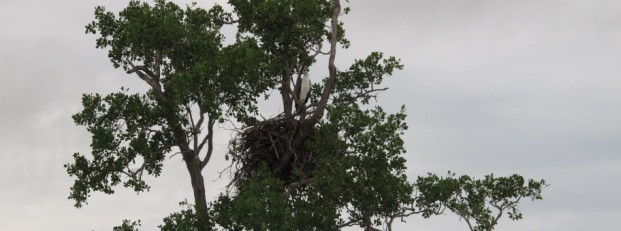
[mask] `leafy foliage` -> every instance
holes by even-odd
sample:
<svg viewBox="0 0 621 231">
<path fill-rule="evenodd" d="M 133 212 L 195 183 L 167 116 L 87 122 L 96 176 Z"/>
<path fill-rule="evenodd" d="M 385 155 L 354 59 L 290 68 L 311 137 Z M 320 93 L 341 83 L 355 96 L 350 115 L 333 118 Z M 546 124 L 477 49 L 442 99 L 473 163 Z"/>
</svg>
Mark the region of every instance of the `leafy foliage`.
<svg viewBox="0 0 621 231">
<path fill-rule="evenodd" d="M 234 12 L 226 12 L 218 4 L 208 10 L 191 5 L 184 8 L 164 0 L 155 0 L 153 5 L 131 0 L 127 7 L 116 15 L 99 6 L 95 11 L 95 20 L 86 26 L 86 32 L 97 35 L 96 48 L 106 49 L 112 65 L 138 77 L 148 83 L 149 91 L 141 94 L 130 94 L 126 89 L 107 95 L 85 94 L 82 99 L 83 109 L 73 116 L 75 123 L 86 128 L 92 134 L 91 157 L 74 153 L 74 163 L 65 164 L 68 174 L 76 178 L 69 197 L 76 201 L 76 207 L 82 206 L 94 190 L 110 194 L 119 183 L 140 193 L 150 188 L 142 177 L 144 173 L 159 177 L 165 156 L 178 149 L 189 171 L 196 204 L 181 203 L 183 209 L 164 218 L 160 230 L 213 230 L 219 228 L 230 230 L 338 230 L 350 226 L 359 226 L 367 230 L 375 230 L 374 226 L 392 227 L 392 220 L 419 213 L 426 217 L 441 213 L 446 208 L 464 218 L 472 230 L 492 230 L 505 211 L 512 220 L 522 219 L 522 215 L 516 207 L 522 197 L 540 200 L 545 181 L 526 181 L 519 175 L 497 178 L 491 175 L 480 181 L 467 176 L 444 178 L 431 174 L 412 183 L 407 180 L 403 134 L 407 129 L 405 107 L 392 115 L 372 101 L 381 92 L 384 79 L 403 67 L 399 59 L 376 52 L 354 61 L 348 69 L 337 70 L 334 64 L 337 42 L 344 48 L 349 47 L 342 21 L 337 21 L 341 11 L 340 0 L 229 0 Z M 242 123 L 247 132 L 238 137 L 256 137 L 264 143 L 243 150 L 266 149 L 255 151 L 263 155 L 236 156 L 252 164 L 251 172 L 232 182 L 233 191 L 221 194 L 216 201 L 207 204 L 201 171 L 208 163 L 213 151 L 214 125 L 233 119 Z M 298 98 L 292 94 L 293 76 L 306 73 L 319 55 L 330 55 L 328 77 L 313 86 L 308 114 L 291 114 L 291 105 Z M 284 111 L 274 122 L 258 120 L 257 98 L 275 89 L 280 90 Z M 237 24 L 238 33 L 234 42 L 226 45 L 221 31 L 225 24 Z M 113 230 L 135 231 L 141 222 L 125 221 Z M 274 139 L 269 129 L 286 129 L 285 136 Z M 330 44 L 330 51 L 321 50 L 325 44 Z M 307 158 L 305 163 L 295 158 Z M 274 140 L 281 144 L 277 149 Z"/>
<path fill-rule="evenodd" d="M 100 191 L 108 194 L 115 193 L 111 187 L 123 182 L 124 186 L 132 188 L 139 193 L 149 188 L 141 178 L 143 170 L 157 177 L 161 172 L 162 164 L 166 153 L 170 152 L 172 144 L 172 135 L 170 130 L 166 128 L 165 122 L 162 118 L 162 109 L 156 105 L 151 95 L 143 96 L 136 94 L 129 95 L 124 92 L 119 92 L 103 97 L 98 94 L 84 95 L 82 100 L 85 109 L 72 117 L 76 124 L 86 126 L 88 131 L 92 133 L 91 153 L 93 158 L 89 160 L 84 156 L 78 153 L 74 154 L 75 164 L 65 165 L 69 174 L 78 177 L 73 186 L 70 198 L 75 200 L 78 207 L 85 202 L 91 190 Z M 136 158 L 141 158 L 144 164 L 140 167 L 132 170 L 131 166 L 136 164 Z M 127 176 L 126 180 L 122 180 L 123 175 Z"/>
<path fill-rule="evenodd" d="M 140 225 L 141 227 L 140 220 L 136 221 L 124 220 L 123 221 L 122 225 L 113 227 L 113 231 L 136 231 L 140 230 L 138 228 Z"/>
<path fill-rule="evenodd" d="M 238 188 L 239 192 L 233 199 L 222 194 L 214 206 L 215 218 L 217 223 L 227 230 L 295 230 L 296 223 L 292 221 L 294 209 L 292 204 L 290 203 L 282 192 L 282 182 L 273 176 L 263 167 L 260 173 L 255 174 L 253 179 L 240 182 Z"/>
<path fill-rule="evenodd" d="M 358 225 L 366 227 L 381 224 L 378 218 L 389 216 L 397 211 L 403 203 L 411 203 L 411 195 L 413 188 L 405 176 L 405 159 L 400 155 L 405 151 L 400 136 L 407 127 L 404 122 L 405 116 L 404 111 L 390 116 L 380 108 L 365 111 L 355 108 L 330 109 L 329 119 L 319 127 L 318 140 L 307 143 L 317 161 L 318 169 L 313 172 L 312 178 L 301 178 L 296 182 L 286 184 L 265 167 L 252 177 L 236 184 L 237 193 L 233 195 L 221 195 L 214 206 L 217 223 L 229 230 L 338 230 L 344 226 Z M 341 217 L 340 211 L 345 211 L 349 214 L 346 220 Z M 385 144 L 378 147 L 377 143 Z M 344 131 L 340 136 L 338 131 Z"/>
<path fill-rule="evenodd" d="M 175 145 L 197 157 L 206 141 L 213 138 L 212 129 L 215 123 L 222 123 L 227 116 L 242 121 L 252 121 L 256 112 L 257 97 L 274 85 L 270 58 L 253 39 L 241 40 L 228 46 L 222 46 L 223 37 L 220 33 L 221 22 L 227 18 L 221 7 L 216 6 L 208 11 L 190 5 L 185 10 L 170 2 L 157 0 L 154 6 L 136 1 L 130 1 L 129 5 L 117 16 L 101 7 L 95 9 L 95 20 L 86 26 L 87 33 L 98 34 L 97 48 L 109 48 L 108 55 L 114 67 L 121 67 L 129 73 L 135 73 L 151 86 L 147 94 L 128 94 L 125 90 L 103 97 L 98 94 L 84 94 L 82 102 L 84 109 L 73 117 L 76 124 L 85 126 L 92 135 L 92 160 L 78 153 L 74 154 L 75 163 L 65 165 L 69 175 L 77 177 L 69 199 L 75 199 L 77 208 L 84 204 L 91 191 L 99 191 L 109 194 L 114 192 L 113 187 L 121 183 L 139 192 L 148 189 L 148 185 L 141 179 L 143 172 L 156 176 L 160 174 L 165 154 L 170 152 Z M 202 126 L 206 127 L 207 133 L 200 137 Z"/>
<path fill-rule="evenodd" d="M 418 177 L 416 184 L 419 191 L 419 195 L 416 199 L 416 205 L 421 211 L 425 211 L 422 215 L 427 218 L 434 214 L 432 211 L 440 211 L 444 208 L 447 208 L 458 215 L 466 221 L 471 230 L 476 231 L 489 231 L 494 229 L 502 215 L 506 212 L 509 218 L 513 220 L 518 220 L 523 218 L 522 214 L 517 208 L 518 202 L 523 198 L 530 198 L 533 200 L 542 200 L 541 191 L 547 186 L 544 180 L 537 181 L 530 179 L 527 183 L 522 176 L 516 174 L 506 177 L 495 177 L 493 174 L 485 176 L 483 180 L 478 180 L 466 175 L 455 177 L 455 174 L 451 174 L 447 177 L 439 177 L 433 173 L 425 177 Z"/>
<path fill-rule="evenodd" d="M 207 217 L 211 216 L 205 211 L 203 211 L 199 208 L 190 205 L 187 201 L 182 201 L 184 202 L 180 202 L 180 206 L 184 209 L 182 211 L 174 213 L 163 219 L 164 224 L 159 226 L 161 231 L 196 231 L 198 224 L 198 217 L 200 216 Z"/>
<path fill-rule="evenodd" d="M 354 105 L 350 107 L 330 107 L 328 117 L 330 121 L 323 125 L 330 129 L 340 130 L 342 141 L 347 148 L 340 161 L 341 165 L 337 172 L 331 171 L 327 182 L 323 182 L 326 188 L 332 185 L 344 185 L 340 193 L 344 194 L 345 210 L 349 213 L 349 221 L 357 221 L 363 227 L 369 227 L 373 225 L 380 225 L 380 217 L 385 218 L 398 211 L 401 205 L 412 203 L 410 196 L 414 187 L 407 181 L 405 161 L 402 155 L 405 151 L 401 137 L 406 128 L 404 107 L 400 113 L 390 115 L 386 113 L 379 107 L 372 109 L 362 110 Z M 378 218 L 371 223 L 373 217 Z"/>
<path fill-rule="evenodd" d="M 339 81 L 336 82 L 333 95 L 335 103 L 344 103 L 348 104 L 355 103 L 369 104 L 370 99 L 375 98 L 374 92 L 386 90 L 388 88 L 376 88 L 381 84 L 384 79 L 384 77 L 392 75 L 395 70 L 401 70 L 403 67 L 399 60 L 391 56 L 384 60 L 383 53 L 379 52 L 372 52 L 369 56 L 361 60 L 356 60 L 347 71 L 339 72 Z"/>
<path fill-rule="evenodd" d="M 95 20 L 86 26 L 87 33 L 101 34 L 97 41 L 97 48 L 111 48 L 107 54 L 115 67 L 121 66 L 126 70 L 130 69 L 129 61 L 143 60 L 145 66 L 153 66 L 157 59 L 157 54 L 153 51 L 160 51 L 162 56 L 168 58 L 166 71 L 172 71 L 172 66 L 183 69 L 193 66 L 200 58 L 206 58 L 218 51 L 222 37 L 219 32 L 221 25 L 214 22 L 214 18 L 218 19 L 222 12 L 221 7 L 216 6 L 211 11 L 189 8 L 185 11 L 175 4 L 161 0 L 156 0 L 153 7 L 148 4 L 137 1 L 130 1 L 128 6 L 116 16 L 111 12 L 106 11 L 104 7 L 98 6 L 95 11 Z"/>
<path fill-rule="evenodd" d="M 236 184 L 237 194 L 229 195 L 222 195 L 215 206 L 219 218 L 226 218 L 217 222 L 227 229 L 240 230 L 306 230 L 310 229 L 329 230 L 338 230 L 343 227 L 357 225 L 368 228 L 381 224 L 381 218 L 387 218 L 399 212 L 403 204 L 413 204 L 411 196 L 414 187 L 407 180 L 405 173 L 405 160 L 402 155 L 405 151 L 401 137 L 407 128 L 405 121 L 405 107 L 398 114 L 388 114 L 380 107 L 365 109 L 361 106 L 370 104 L 371 93 L 384 90 L 376 88 L 384 79 L 402 66 L 395 57 L 384 59 L 381 53 L 375 52 L 363 60 L 356 60 L 348 71 L 339 73 L 339 79 L 332 95 L 335 103 L 328 107 L 328 115 L 317 125 L 318 133 L 305 142 L 306 149 L 311 151 L 317 167 L 309 176 L 304 169 L 293 169 L 294 174 L 298 172 L 297 178 L 290 182 L 283 182 L 278 175 L 268 174 L 272 168 L 263 169 L 262 173 Z M 341 212 L 345 212 L 348 217 L 341 217 Z M 263 214 L 260 216 L 248 216 L 248 214 Z"/>
<path fill-rule="evenodd" d="M 239 17 L 238 24 L 238 28 L 240 33 L 255 37 L 261 42 L 262 48 L 277 56 L 285 59 L 283 65 L 292 67 L 301 66 L 307 66 L 314 61 L 308 54 L 308 49 L 320 50 L 324 41 L 326 41 L 330 33 L 329 28 L 326 28 L 326 23 L 330 18 L 333 6 L 331 1 L 325 0 L 292 0 L 282 1 L 260 0 L 230 0 L 229 2 L 234 8 L 234 13 Z"/>
</svg>

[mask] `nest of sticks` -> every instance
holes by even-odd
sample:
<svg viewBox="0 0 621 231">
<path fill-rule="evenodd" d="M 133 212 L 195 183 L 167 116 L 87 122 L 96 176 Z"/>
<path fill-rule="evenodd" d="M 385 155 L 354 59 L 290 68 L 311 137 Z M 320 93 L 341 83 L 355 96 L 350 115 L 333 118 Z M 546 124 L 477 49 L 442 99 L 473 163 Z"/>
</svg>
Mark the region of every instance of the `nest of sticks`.
<svg viewBox="0 0 621 231">
<path fill-rule="evenodd" d="M 274 118 L 262 121 L 250 126 L 243 128 L 231 142 L 229 156 L 232 160 L 232 166 L 234 171 L 232 184 L 240 180 L 249 179 L 258 170 L 264 166 L 274 174 L 286 184 L 293 182 L 310 178 L 317 167 L 312 151 L 305 147 L 304 142 L 297 147 L 293 147 L 292 141 L 301 134 L 299 120 L 288 117 L 281 116 Z M 282 159 L 288 150 L 292 150 L 293 155 L 286 164 L 286 168 L 280 169 Z M 315 127 L 310 132 L 306 139 L 314 140 L 317 132 Z"/>
</svg>

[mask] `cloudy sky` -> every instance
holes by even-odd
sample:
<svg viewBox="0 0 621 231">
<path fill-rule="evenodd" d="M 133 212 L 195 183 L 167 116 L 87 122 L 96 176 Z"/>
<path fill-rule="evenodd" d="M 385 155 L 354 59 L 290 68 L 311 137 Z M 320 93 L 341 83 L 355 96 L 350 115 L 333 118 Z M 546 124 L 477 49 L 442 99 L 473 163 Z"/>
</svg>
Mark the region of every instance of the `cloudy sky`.
<svg viewBox="0 0 621 231">
<path fill-rule="evenodd" d="M 506 175 L 516 173 L 529 177 L 545 179 L 552 185 L 544 191 L 544 201 L 522 201 L 521 207 L 526 219 L 516 222 L 503 220 L 497 230 L 579 231 L 584 230 L 617 230 L 621 223 L 621 75 L 621 1 L 613 0 L 451 0 L 410 0 L 374 1 L 351 1 L 352 13 L 344 18 L 352 45 L 351 50 L 338 52 L 339 64 L 343 67 L 375 50 L 401 58 L 406 67 L 386 83 L 392 89 L 381 96 L 379 103 L 392 112 L 404 103 L 408 109 L 410 129 L 405 135 L 410 179 L 428 172 L 443 174 L 449 171 L 481 177 L 487 174 Z M 145 230 L 153 230 L 169 212 L 179 210 L 178 202 L 191 197 L 191 188 L 184 165 L 179 158 L 169 159 L 160 178 L 151 181 L 152 191 L 139 195 L 120 188 L 114 196 L 94 194 L 85 208 L 75 209 L 67 198 L 72 181 L 61 166 L 71 161 L 73 152 L 89 153 L 90 136 L 83 127 L 75 127 L 69 117 L 80 109 L 80 94 L 87 92 L 109 93 L 125 86 L 138 91 L 147 89 L 139 79 L 111 67 L 104 50 L 95 50 L 94 36 L 84 34 L 84 25 L 92 20 L 93 8 L 98 4 L 116 12 L 125 5 L 124 1 L 85 1 L 1 0 L 0 6 L 0 185 L 0 230 L 109 230 L 124 219 L 141 219 Z M 467 230 L 467 226 L 453 214 L 425 219 L 415 217 L 398 226 L 397 230 Z M 226 164 L 220 154 L 205 171 L 209 197 L 215 197 L 226 182 L 217 180 L 217 174 Z M 311 70 L 316 78 L 327 74 L 326 63 L 320 63 Z M 220 151 L 224 150 L 228 136 L 224 135 L 216 141 Z"/>
</svg>

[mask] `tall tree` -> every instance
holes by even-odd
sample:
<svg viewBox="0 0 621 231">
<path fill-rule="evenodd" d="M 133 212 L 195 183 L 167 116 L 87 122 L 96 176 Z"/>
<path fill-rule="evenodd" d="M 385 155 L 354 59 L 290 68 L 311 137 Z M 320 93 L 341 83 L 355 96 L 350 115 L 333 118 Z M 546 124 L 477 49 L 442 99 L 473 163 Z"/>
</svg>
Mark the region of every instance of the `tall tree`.
<svg viewBox="0 0 621 231">
<path fill-rule="evenodd" d="M 72 117 L 76 124 L 86 126 L 88 131 L 92 133 L 92 159 L 78 153 L 74 154 L 75 162 L 66 165 L 68 173 L 76 178 L 69 197 L 75 200 L 77 208 L 83 205 L 92 191 L 99 191 L 110 194 L 114 192 L 113 187 L 120 183 L 139 192 L 149 189 L 142 177 L 144 173 L 156 176 L 160 174 L 165 155 L 176 149 L 183 156 L 194 193 L 194 202 L 200 210 L 207 210 L 204 180 L 201 171 L 207 166 L 213 153 L 214 126 L 229 117 L 242 121 L 253 120 L 252 114 L 257 112 L 256 98 L 274 85 L 274 76 L 270 71 L 269 57 L 253 39 L 240 39 L 231 45 L 223 46 L 223 37 L 219 30 L 229 17 L 218 5 L 206 11 L 193 5 L 184 9 L 172 3 L 158 0 L 152 5 L 131 0 L 128 6 L 117 15 L 107 11 L 102 7 L 96 7 L 94 21 L 86 26 L 86 32 L 98 35 L 97 48 L 109 49 L 108 56 L 114 67 L 121 68 L 143 80 L 149 87 L 149 91 L 142 94 L 131 94 L 126 90 L 104 96 L 97 94 L 85 94 L 82 99 L 84 109 Z M 211 225 L 206 219 L 198 219 L 202 231 Z"/>
<path fill-rule="evenodd" d="M 111 194 L 120 183 L 139 192 L 149 189 L 142 174 L 159 175 L 166 155 L 181 154 L 186 165 L 194 193 L 194 206 L 165 218 L 161 230 L 208 230 L 220 227 L 229 230 L 336 230 L 350 226 L 359 226 L 367 230 L 376 230 L 380 225 L 390 229 L 394 219 L 416 214 L 430 215 L 441 213 L 444 207 L 463 216 L 465 207 L 476 204 L 459 203 L 463 195 L 449 183 L 435 184 L 440 178 L 426 178 L 411 184 L 407 179 L 402 136 L 407 127 L 405 109 L 391 115 L 373 103 L 378 93 L 388 89 L 380 87 L 384 79 L 403 67 L 398 59 L 374 51 L 365 58 L 354 60 L 349 68 L 338 70 L 335 64 L 338 47 L 349 48 L 344 28 L 338 17 L 350 10 L 341 6 L 340 0 L 228 0 L 234 11 L 228 13 L 217 5 L 208 10 L 191 5 L 185 9 L 164 0 L 156 0 L 154 5 L 133 1 L 117 15 L 100 6 L 95 9 L 95 20 L 86 26 L 87 32 L 98 35 L 97 48 L 108 49 L 108 55 L 113 65 L 145 81 L 150 89 L 143 94 L 131 94 L 126 89 L 104 96 L 86 93 L 82 98 L 83 110 L 73 116 L 75 123 L 84 126 L 92 134 L 91 157 L 75 153 L 73 163 L 65 165 L 69 174 L 76 179 L 69 196 L 81 207 L 94 190 Z M 214 126 L 230 119 L 242 123 L 243 127 L 232 141 L 228 155 L 236 171 L 229 189 L 213 202 L 206 201 L 202 172 L 213 154 Z M 328 56 L 326 77 L 312 88 L 311 104 L 305 106 L 293 92 L 294 80 L 310 70 L 320 54 Z M 283 113 L 267 120 L 257 120 L 257 98 L 274 89 L 279 90 Z M 540 197 L 539 191 L 519 191 L 521 186 L 514 182 L 515 187 L 501 189 L 515 194 L 488 194 L 499 200 L 513 197 Z M 238 30 L 235 42 L 226 45 L 221 30 L 224 24 L 235 24 Z M 125 221 L 114 230 L 135 230 L 139 222 Z M 474 214 L 485 218 L 486 210 L 472 210 Z M 469 181 L 457 181 L 458 186 L 468 188 Z M 451 197 L 433 196 L 439 191 L 449 193 Z M 464 219 L 474 218 L 477 224 L 485 221 L 472 215 Z M 500 210 L 515 208 L 515 202 Z M 293 111 L 293 104 L 303 108 L 299 111 Z M 487 191 L 496 191 L 500 188 L 487 187 Z"/>
</svg>

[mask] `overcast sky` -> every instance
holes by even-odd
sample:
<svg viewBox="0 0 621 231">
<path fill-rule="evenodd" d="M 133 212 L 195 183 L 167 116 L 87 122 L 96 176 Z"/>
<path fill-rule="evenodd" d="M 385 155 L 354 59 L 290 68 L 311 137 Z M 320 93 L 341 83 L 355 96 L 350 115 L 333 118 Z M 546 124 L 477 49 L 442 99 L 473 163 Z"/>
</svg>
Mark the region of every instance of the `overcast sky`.
<svg viewBox="0 0 621 231">
<path fill-rule="evenodd" d="M 405 136 L 410 180 L 427 172 L 443 174 L 449 171 L 481 177 L 486 174 L 507 175 L 515 173 L 534 178 L 544 178 L 552 185 L 544 191 L 544 201 L 523 201 L 520 206 L 525 214 L 523 221 L 502 220 L 497 230 L 581 231 L 586 230 L 617 230 L 621 223 L 621 75 L 621 1 L 615 0 L 451 0 L 354 1 L 351 14 L 343 17 L 352 46 L 349 51 L 339 51 L 337 58 L 341 68 L 375 50 L 400 58 L 406 67 L 386 82 L 391 89 L 379 98 L 379 103 L 394 113 L 400 105 L 407 105 L 409 128 Z M 125 86 L 140 92 L 147 88 L 139 79 L 112 67 L 105 51 L 95 49 L 95 36 L 84 34 L 84 25 L 93 19 L 93 10 L 96 5 L 103 5 L 116 12 L 127 4 L 123 1 L 1 0 L 0 8 L 0 148 L 0 230 L 26 230 L 110 230 L 124 219 L 141 219 L 145 230 L 154 230 L 164 216 L 179 209 L 178 203 L 186 198 L 192 200 L 189 178 L 180 157 L 167 160 L 162 177 L 150 180 L 152 191 L 138 195 L 120 187 L 115 195 L 93 194 L 87 206 L 77 210 L 67 198 L 72 182 L 62 165 L 71 161 L 73 152 L 89 153 L 90 136 L 83 127 L 76 127 L 70 117 L 81 108 L 80 99 L 82 93 L 109 93 Z M 427 218 L 414 217 L 397 226 L 397 230 L 467 230 L 466 224 L 453 214 Z M 222 155 L 217 155 L 205 170 L 208 196 L 214 198 L 226 182 L 215 180 L 225 164 Z M 327 74 L 327 64 L 319 63 L 310 71 L 314 81 Z M 216 140 L 220 154 L 225 149 L 228 135 L 223 135 Z"/>
</svg>

